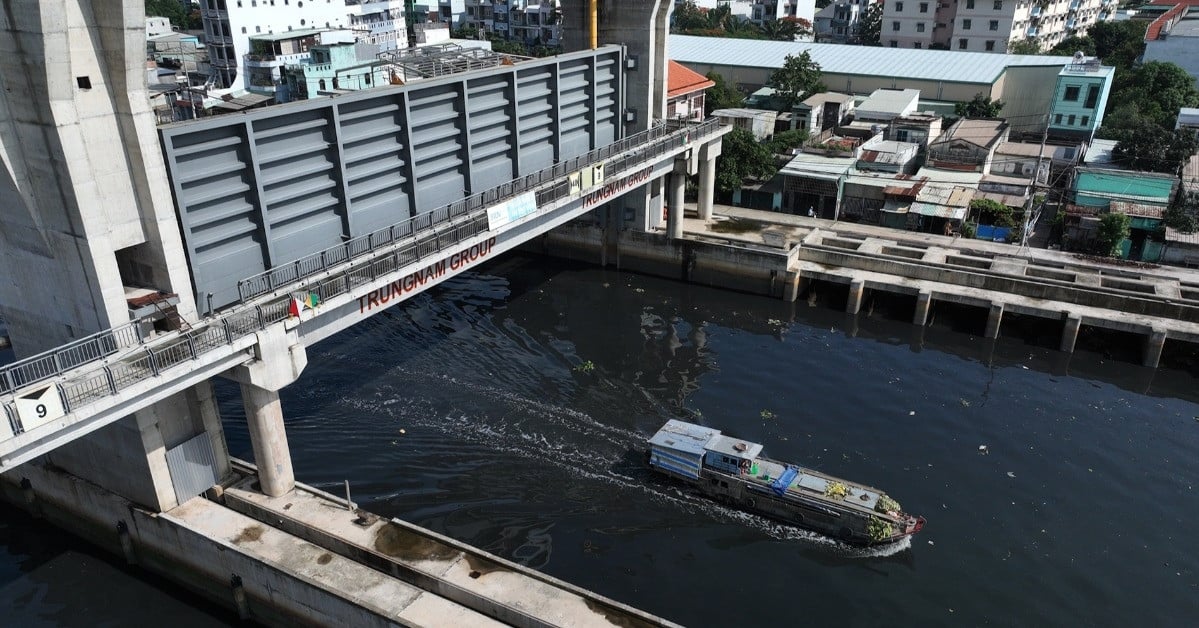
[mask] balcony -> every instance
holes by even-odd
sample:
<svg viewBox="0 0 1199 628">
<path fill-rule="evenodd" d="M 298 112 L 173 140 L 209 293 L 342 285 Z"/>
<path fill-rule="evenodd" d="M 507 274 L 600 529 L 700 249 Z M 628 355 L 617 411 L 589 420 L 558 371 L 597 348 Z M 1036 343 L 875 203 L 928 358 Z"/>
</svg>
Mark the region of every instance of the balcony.
<svg viewBox="0 0 1199 628">
<path fill-rule="evenodd" d="M 1039 6 L 1033 6 L 1030 10 L 1030 14 L 1029 12 L 1030 17 L 1039 17 L 1042 13 L 1042 7 L 1038 5 Z"/>
<path fill-rule="evenodd" d="M 1037 36 L 1040 30 L 1035 26 L 1030 26 L 1026 32 L 1026 37 L 1033 38 Z"/>
<path fill-rule="evenodd" d="M 1072 29 L 1076 28 L 1076 20 L 1072 18 L 1066 21 L 1065 28 L 1068 29 Z"/>
<path fill-rule="evenodd" d="M 1077 10 L 1080 6 L 1082 0 L 1072 0 L 1069 5 L 1068 11 L 1072 12 Z"/>
</svg>

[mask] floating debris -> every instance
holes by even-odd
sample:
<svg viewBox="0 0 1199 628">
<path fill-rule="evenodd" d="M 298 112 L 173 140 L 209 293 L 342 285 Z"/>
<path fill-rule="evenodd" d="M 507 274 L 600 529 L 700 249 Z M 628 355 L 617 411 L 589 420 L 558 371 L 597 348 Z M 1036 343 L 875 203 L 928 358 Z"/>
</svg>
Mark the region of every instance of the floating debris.
<svg viewBox="0 0 1199 628">
<path fill-rule="evenodd" d="M 913 410 L 911 411 L 909 411 L 909 416 L 913 416 L 917 413 Z"/>
<path fill-rule="evenodd" d="M 960 397 L 959 402 L 963 407 L 970 407 L 971 403 L 966 399 L 965 398 L 961 398 Z"/>
<path fill-rule="evenodd" d="M 1014 473 L 1014 472 L 1009 471 L 1008 470 L 1007 475 L 1010 478 L 1014 478 L 1016 477 Z"/>
<path fill-rule="evenodd" d="M 978 448 L 979 453 L 983 455 L 987 455 L 989 452 L 988 446 L 986 445 L 979 445 Z"/>
</svg>

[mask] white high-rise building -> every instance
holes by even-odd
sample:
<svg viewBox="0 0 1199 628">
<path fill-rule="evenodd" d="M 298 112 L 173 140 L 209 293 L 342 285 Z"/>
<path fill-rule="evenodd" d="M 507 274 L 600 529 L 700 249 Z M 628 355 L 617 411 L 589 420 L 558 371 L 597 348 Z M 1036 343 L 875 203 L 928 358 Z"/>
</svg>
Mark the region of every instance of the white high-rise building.
<svg viewBox="0 0 1199 628">
<path fill-rule="evenodd" d="M 937 48 L 1002 53 L 1007 51 L 1010 43 L 1025 40 L 1034 41 L 1041 50 L 1046 50 L 1072 35 L 1084 36 L 1091 24 L 1113 18 L 1118 0 L 885 0 L 880 38 L 881 45 L 904 48 Z"/>
<path fill-rule="evenodd" d="M 381 51 L 409 47 L 404 12 L 404 0 L 199 0 L 210 62 L 220 84 L 227 87 L 238 84 L 239 65 L 244 55 L 251 52 L 249 42 L 251 36 L 312 29 L 348 29 L 354 32 L 358 42 L 377 45 Z"/>
</svg>

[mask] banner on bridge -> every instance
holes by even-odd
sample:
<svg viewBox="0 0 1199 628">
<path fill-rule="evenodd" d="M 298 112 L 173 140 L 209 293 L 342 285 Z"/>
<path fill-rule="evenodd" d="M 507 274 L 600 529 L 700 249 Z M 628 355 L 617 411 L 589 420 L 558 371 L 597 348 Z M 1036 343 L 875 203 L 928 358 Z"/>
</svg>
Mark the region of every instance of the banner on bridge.
<svg viewBox="0 0 1199 628">
<path fill-rule="evenodd" d="M 488 208 L 487 213 L 489 231 L 508 225 L 536 212 L 537 208 L 535 192 L 530 191 L 521 194 L 511 199 Z"/>
</svg>

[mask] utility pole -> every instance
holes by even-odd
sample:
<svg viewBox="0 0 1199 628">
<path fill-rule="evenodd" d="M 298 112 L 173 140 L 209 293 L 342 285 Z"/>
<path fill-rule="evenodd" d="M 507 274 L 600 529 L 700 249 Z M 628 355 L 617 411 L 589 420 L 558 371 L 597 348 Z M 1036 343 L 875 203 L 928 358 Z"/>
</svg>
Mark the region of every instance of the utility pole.
<svg viewBox="0 0 1199 628">
<path fill-rule="evenodd" d="M 1034 202 L 1037 194 L 1039 177 L 1044 156 L 1044 151 L 1047 139 L 1049 117 L 1047 113 L 1044 119 L 1044 126 L 1035 168 L 1032 179 L 1031 192 L 1025 208 L 1023 219 L 1023 226 L 1021 236 L 1020 252 L 1023 252 L 1027 246 L 1030 226 L 1030 216 L 1032 212 Z"/>
</svg>

